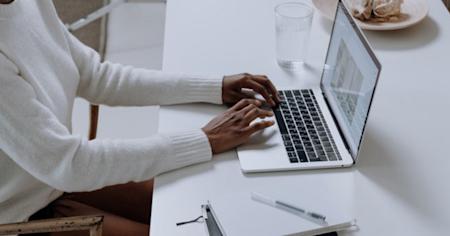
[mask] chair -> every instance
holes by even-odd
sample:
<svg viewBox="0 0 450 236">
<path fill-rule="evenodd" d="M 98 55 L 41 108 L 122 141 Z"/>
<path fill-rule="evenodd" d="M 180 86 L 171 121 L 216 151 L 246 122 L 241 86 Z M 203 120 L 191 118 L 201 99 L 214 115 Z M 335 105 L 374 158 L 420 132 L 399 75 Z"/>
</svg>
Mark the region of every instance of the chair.
<svg viewBox="0 0 450 236">
<path fill-rule="evenodd" d="M 88 1 L 82 0 L 53 0 L 55 6 L 62 21 L 67 24 L 72 23 L 107 4 L 111 1 L 107 0 L 92 0 Z M 102 61 L 105 57 L 106 49 L 107 29 L 106 28 L 108 20 L 108 16 L 106 14 L 105 16 L 83 27 L 72 33 L 85 44 L 94 49 L 100 54 Z M 90 124 L 88 137 L 91 139 L 95 139 L 97 134 L 99 107 L 98 105 L 90 104 Z"/>
<path fill-rule="evenodd" d="M 103 216 L 80 216 L 78 217 L 71 217 L 59 218 L 43 220 L 38 220 L 27 222 L 19 223 L 15 223 L 0 225 L 0 235 L 30 234 L 45 233 L 56 232 L 79 231 L 84 230 L 88 230 L 91 236 L 102 236 L 102 230 Z"/>
<path fill-rule="evenodd" d="M 89 230 L 90 236 L 101 236 L 102 232 L 103 216 L 77 216 L 73 217 L 56 218 L 17 223 L 6 224 L 0 225 L 0 235 L 29 234 L 38 234 L 54 232 L 59 232 Z M 64 23 L 71 23 L 103 6 L 109 2 L 109 0 L 92 0 L 88 1 L 84 0 L 54 0 L 54 3 L 60 17 Z M 85 44 L 98 51 L 103 61 L 104 58 L 106 45 L 106 35 L 107 15 L 72 33 L 77 37 Z M 99 106 L 90 104 L 90 116 L 89 139 L 95 139 L 97 132 Z"/>
</svg>

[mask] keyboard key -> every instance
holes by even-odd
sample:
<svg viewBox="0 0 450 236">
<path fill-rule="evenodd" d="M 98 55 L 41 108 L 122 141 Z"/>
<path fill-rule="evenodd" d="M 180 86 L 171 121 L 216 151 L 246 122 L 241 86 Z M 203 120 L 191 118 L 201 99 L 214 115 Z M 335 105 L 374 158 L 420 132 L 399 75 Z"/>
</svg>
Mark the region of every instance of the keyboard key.
<svg viewBox="0 0 450 236">
<path fill-rule="evenodd" d="M 323 116 L 312 90 L 288 90 L 284 91 L 278 91 L 283 102 L 274 111 L 276 120 L 279 125 L 285 147 L 288 153 L 289 159 L 292 163 L 315 161 L 341 160 L 335 144 L 329 129 L 326 124 Z"/>
<path fill-rule="evenodd" d="M 277 123 L 279 127 L 281 134 L 287 134 L 288 132 L 282 115 L 279 109 L 274 109 L 274 114 L 277 121 Z"/>
<path fill-rule="evenodd" d="M 296 153 L 291 152 L 288 152 L 288 156 L 291 163 L 298 163 L 298 159 L 295 154 Z"/>
<path fill-rule="evenodd" d="M 298 159 L 299 157 L 300 162 L 308 162 L 308 160 L 304 151 L 297 151 Z"/>
<path fill-rule="evenodd" d="M 297 151 L 304 151 L 304 148 L 302 144 L 301 143 L 298 143 L 294 144 L 294 145 Z"/>
<path fill-rule="evenodd" d="M 303 121 L 299 120 L 298 121 L 297 119 L 296 124 L 299 130 L 299 132 L 304 132 L 305 130 L 304 124 Z"/>
<path fill-rule="evenodd" d="M 285 138 L 287 137 L 283 137 L 283 141 L 285 146 L 287 147 L 288 146 L 292 146 L 292 142 L 290 141 L 289 137 Z"/>
<path fill-rule="evenodd" d="M 328 153 L 327 152 L 328 158 L 330 161 L 334 161 L 338 159 L 337 158 L 335 154 L 333 153 Z"/>
<path fill-rule="evenodd" d="M 291 139 L 289 134 L 282 134 L 282 137 L 287 146 L 292 146 L 292 144 Z"/>
<path fill-rule="evenodd" d="M 327 157 L 325 153 L 321 154 L 323 153 L 319 153 L 318 155 L 318 159 L 320 159 L 320 161 L 328 161 Z"/>
<path fill-rule="evenodd" d="M 317 157 L 314 153 L 310 154 L 308 153 L 309 160 L 312 162 L 322 161 L 321 160 L 321 159 Z"/>
</svg>

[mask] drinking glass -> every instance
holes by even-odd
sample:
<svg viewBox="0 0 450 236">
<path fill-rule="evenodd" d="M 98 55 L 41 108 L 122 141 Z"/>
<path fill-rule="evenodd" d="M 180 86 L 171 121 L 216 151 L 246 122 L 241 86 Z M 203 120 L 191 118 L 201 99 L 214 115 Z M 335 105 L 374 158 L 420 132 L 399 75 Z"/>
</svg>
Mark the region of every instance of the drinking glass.
<svg viewBox="0 0 450 236">
<path fill-rule="evenodd" d="M 279 4 L 275 7 L 276 29 L 276 46 L 277 62 L 281 67 L 289 69 L 296 69 L 302 66 L 306 59 L 307 47 L 309 39 L 313 15 L 314 12 L 312 7 L 305 3 L 301 2 L 287 2 Z"/>
</svg>

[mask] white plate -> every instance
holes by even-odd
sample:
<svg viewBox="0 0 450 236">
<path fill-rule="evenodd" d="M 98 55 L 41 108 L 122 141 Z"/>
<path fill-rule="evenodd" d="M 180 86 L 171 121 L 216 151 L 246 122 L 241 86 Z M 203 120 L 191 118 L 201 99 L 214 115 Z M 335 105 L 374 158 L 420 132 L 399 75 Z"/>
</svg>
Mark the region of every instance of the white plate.
<svg viewBox="0 0 450 236">
<path fill-rule="evenodd" d="M 387 22 L 379 23 L 369 22 L 365 22 L 355 19 L 355 20 L 362 29 L 369 30 L 394 30 L 406 28 L 416 24 L 422 20 L 427 16 L 428 11 L 428 7 L 427 0 L 405 0 L 401 7 L 401 13 L 406 17 L 400 21 L 394 22 Z M 324 17 L 334 21 L 334 16 L 338 0 L 312 0 L 313 4 Z"/>
</svg>

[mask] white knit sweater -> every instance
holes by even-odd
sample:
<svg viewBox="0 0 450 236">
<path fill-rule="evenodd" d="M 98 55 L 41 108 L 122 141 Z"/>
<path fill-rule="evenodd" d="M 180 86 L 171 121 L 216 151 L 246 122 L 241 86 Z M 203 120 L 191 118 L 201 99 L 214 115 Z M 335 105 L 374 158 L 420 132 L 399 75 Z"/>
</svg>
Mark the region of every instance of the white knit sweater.
<svg viewBox="0 0 450 236">
<path fill-rule="evenodd" d="M 17 0 L 10 5 L 0 5 L 0 223 L 22 221 L 61 195 L 63 191 L 67 192 L 96 190 L 105 186 L 135 181 L 147 180 L 163 172 L 211 159 L 211 150 L 207 137 L 200 129 L 189 132 L 153 135 L 145 139 L 122 140 L 101 140 L 89 141 L 85 138 L 71 134 L 71 116 L 74 98 L 80 96 L 92 103 L 116 106 L 166 104 L 193 102 L 221 103 L 222 78 L 205 78 L 133 68 L 107 62 L 101 63 L 97 53 L 80 42 L 68 32 L 58 18 L 51 0 L 28 1 Z"/>
</svg>

